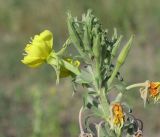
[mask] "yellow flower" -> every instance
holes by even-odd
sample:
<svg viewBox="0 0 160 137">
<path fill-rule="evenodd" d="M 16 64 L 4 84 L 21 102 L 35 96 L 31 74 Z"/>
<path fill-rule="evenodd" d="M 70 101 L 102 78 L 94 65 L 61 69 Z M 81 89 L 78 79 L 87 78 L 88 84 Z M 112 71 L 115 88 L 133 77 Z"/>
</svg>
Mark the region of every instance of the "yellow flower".
<svg viewBox="0 0 160 137">
<path fill-rule="evenodd" d="M 60 77 L 62 78 L 70 76 L 70 75 L 73 73 L 64 67 L 61 67 L 60 70 Z M 75 67 L 79 68 L 78 67 L 80 66 L 80 62 L 77 60 L 74 61 L 73 59 L 67 58 L 65 59 L 63 59 Z"/>
<path fill-rule="evenodd" d="M 35 35 L 35 36 L 32 41 L 32 42 L 26 45 L 25 50 L 24 48 L 25 54 L 23 55 L 25 55 L 23 60 L 21 60 L 22 62 L 30 67 L 37 67 L 44 63 L 52 51 L 53 41 L 53 34 L 48 30 L 46 30 L 44 31 L 38 35 Z"/>
</svg>

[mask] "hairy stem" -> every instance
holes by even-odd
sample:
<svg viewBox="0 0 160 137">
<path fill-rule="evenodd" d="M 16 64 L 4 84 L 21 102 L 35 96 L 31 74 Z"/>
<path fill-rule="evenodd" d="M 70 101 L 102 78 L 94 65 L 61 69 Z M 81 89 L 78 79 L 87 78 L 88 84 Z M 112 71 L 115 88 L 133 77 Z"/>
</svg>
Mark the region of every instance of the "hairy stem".
<svg viewBox="0 0 160 137">
<path fill-rule="evenodd" d="M 117 72 L 118 72 L 121 65 L 122 64 L 117 63 L 114 69 L 112 74 L 107 83 L 108 87 L 109 88 L 117 74 Z"/>
<path fill-rule="evenodd" d="M 105 89 L 103 87 L 100 91 L 100 104 L 102 107 L 104 113 L 105 119 L 108 117 L 106 117 L 109 113 L 109 104 L 106 97 L 105 93 Z"/>
<path fill-rule="evenodd" d="M 100 131 L 101 125 L 102 125 L 104 121 L 101 121 L 97 126 L 97 137 L 100 137 Z"/>
</svg>

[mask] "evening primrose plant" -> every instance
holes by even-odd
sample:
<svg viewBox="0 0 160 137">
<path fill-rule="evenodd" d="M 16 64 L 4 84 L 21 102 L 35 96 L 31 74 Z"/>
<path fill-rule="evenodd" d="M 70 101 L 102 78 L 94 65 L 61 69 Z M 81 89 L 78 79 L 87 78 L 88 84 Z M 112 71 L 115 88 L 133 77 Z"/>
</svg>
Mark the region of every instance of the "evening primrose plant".
<svg viewBox="0 0 160 137">
<path fill-rule="evenodd" d="M 122 48 L 120 48 L 122 36 L 118 36 L 116 28 L 114 31 L 112 36 L 109 35 L 108 30 L 103 28 L 98 18 L 93 15 L 90 9 L 87 13 L 82 15 L 82 19 L 80 20 L 76 17 L 74 17 L 68 12 L 67 23 L 69 35 L 66 41 L 63 45 L 59 52 L 55 52 L 53 49 L 53 34 L 49 30 L 45 30 L 38 35 L 35 35 L 33 39 L 31 39 L 30 43 L 26 45 L 24 58 L 21 62 L 28 66 L 36 68 L 45 63 L 52 66 L 56 73 L 57 77 L 57 84 L 60 78 L 69 77 L 71 78 L 75 93 L 77 90 L 77 86 L 82 86 L 84 91 L 83 94 L 83 104 L 79 112 L 79 122 L 80 132 L 79 137 L 120 137 L 124 136 L 129 137 L 139 137 L 143 136 L 143 124 L 141 120 L 135 117 L 132 113 L 132 111 L 125 101 L 123 101 L 123 95 L 127 92 L 134 88 L 140 88 L 140 97 L 144 100 L 144 104 L 153 102 L 155 103 L 159 102 L 160 98 L 160 82 L 154 82 L 147 80 L 146 82 L 133 84 L 128 86 L 119 72 L 126 59 L 132 44 L 133 36 L 130 37 L 130 38 Z M 77 50 L 77 56 L 71 55 L 66 56 L 66 49 L 72 46 Z M 114 94 L 116 91 L 116 94 L 114 98 L 109 95 Z M 96 119 L 96 122 L 94 121 L 92 119 Z"/>
</svg>

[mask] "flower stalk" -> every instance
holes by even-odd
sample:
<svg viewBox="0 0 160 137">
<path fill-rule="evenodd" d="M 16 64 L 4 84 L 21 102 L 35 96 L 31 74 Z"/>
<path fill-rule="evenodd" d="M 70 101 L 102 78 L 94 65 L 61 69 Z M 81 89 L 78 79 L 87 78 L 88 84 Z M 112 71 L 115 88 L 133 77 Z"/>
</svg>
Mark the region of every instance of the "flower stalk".
<svg viewBox="0 0 160 137">
<path fill-rule="evenodd" d="M 79 122 L 80 134 L 83 135 L 84 133 L 82 122 L 82 117 L 83 105 L 80 109 L 79 114 Z"/>
</svg>

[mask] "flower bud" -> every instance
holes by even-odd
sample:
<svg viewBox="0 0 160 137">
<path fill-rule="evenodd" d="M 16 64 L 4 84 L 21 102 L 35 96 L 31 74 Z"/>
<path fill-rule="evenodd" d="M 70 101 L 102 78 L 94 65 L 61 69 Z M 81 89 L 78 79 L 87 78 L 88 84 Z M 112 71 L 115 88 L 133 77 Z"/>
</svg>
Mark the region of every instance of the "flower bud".
<svg viewBox="0 0 160 137">
<path fill-rule="evenodd" d="M 111 53 L 112 58 L 114 58 L 117 52 L 120 45 L 121 39 L 122 41 L 122 36 L 120 36 L 116 42 L 113 46 L 114 46 Z"/>
<path fill-rule="evenodd" d="M 120 55 L 118 56 L 118 60 L 117 60 L 120 66 L 121 65 L 124 63 L 124 62 L 128 54 L 131 47 L 132 39 L 133 41 L 133 36 L 131 36 L 131 37 L 127 43 L 123 48 L 121 51 Z"/>
</svg>

